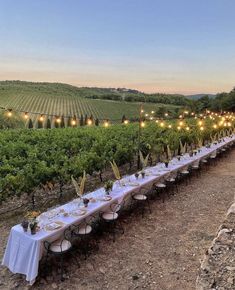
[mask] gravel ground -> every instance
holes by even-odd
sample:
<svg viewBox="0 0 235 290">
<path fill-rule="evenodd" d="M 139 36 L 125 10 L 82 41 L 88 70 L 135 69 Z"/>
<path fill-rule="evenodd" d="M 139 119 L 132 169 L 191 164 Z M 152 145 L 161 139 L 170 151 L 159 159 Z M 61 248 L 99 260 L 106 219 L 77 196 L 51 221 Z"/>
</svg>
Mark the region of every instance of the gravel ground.
<svg viewBox="0 0 235 290">
<path fill-rule="evenodd" d="M 152 214 L 146 213 L 144 218 L 135 212 L 122 218 L 125 234 L 118 236 L 116 242 L 112 242 L 111 237 L 106 233 L 100 240 L 100 249 L 89 257 L 86 261 L 81 257 L 80 261 L 81 267 L 77 267 L 70 262 L 68 266 L 68 278 L 61 284 L 56 273 L 46 281 L 40 277 L 33 287 L 29 287 L 21 275 L 13 275 L 6 268 L 0 267 L 0 289 L 78 289 L 82 290 L 99 289 L 123 289 L 190 290 L 195 288 L 195 282 L 203 255 L 210 245 L 234 197 L 235 173 L 235 149 L 228 156 L 220 160 L 217 165 L 203 170 L 201 176 L 191 178 L 189 185 L 180 185 L 178 193 L 166 199 L 164 204 L 159 199 L 151 202 Z M 0 227 L 1 234 L 0 239 L 1 246 L 0 255 L 2 257 L 11 226 L 20 221 L 21 217 L 15 217 L 1 222 Z"/>
</svg>

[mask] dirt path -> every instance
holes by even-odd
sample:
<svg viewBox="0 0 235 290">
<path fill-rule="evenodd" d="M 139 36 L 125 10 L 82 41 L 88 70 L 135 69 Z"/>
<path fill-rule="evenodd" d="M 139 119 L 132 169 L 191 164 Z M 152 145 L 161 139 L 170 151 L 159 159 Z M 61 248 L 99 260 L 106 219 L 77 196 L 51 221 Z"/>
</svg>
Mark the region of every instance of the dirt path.
<svg viewBox="0 0 235 290">
<path fill-rule="evenodd" d="M 192 178 L 188 186 L 179 186 L 179 193 L 167 199 L 164 204 L 158 200 L 151 202 L 152 214 L 148 214 L 143 218 L 135 213 L 124 218 L 123 222 L 126 234 L 117 237 L 117 242 L 113 243 L 107 234 L 101 239 L 99 251 L 91 255 L 87 261 L 81 260 L 81 268 L 77 269 L 75 265 L 69 265 L 69 279 L 60 285 L 58 280 L 49 279 L 47 282 L 41 278 L 32 289 L 52 289 L 58 287 L 57 289 L 101 289 L 127 289 L 188 290 L 195 289 L 195 282 L 202 256 L 214 237 L 218 228 L 234 198 L 235 178 L 235 149 L 228 157 L 220 160 L 216 166 L 203 171 L 200 178 Z M 12 275 L 7 269 L 0 267 L 0 289 L 29 289 L 20 275 Z M 2 223 L 0 227 L 1 237 L 1 244 L 5 245 L 10 228 L 17 219 Z M 0 248 L 0 257 L 3 253 L 3 247 Z"/>
</svg>

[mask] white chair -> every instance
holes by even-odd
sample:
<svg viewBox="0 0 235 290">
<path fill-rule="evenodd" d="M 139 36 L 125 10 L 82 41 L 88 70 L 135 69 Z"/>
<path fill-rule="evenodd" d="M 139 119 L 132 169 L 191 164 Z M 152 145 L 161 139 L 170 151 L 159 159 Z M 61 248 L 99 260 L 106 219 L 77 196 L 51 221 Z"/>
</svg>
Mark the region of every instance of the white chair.
<svg viewBox="0 0 235 290">
<path fill-rule="evenodd" d="M 132 199 L 135 204 L 141 209 L 142 217 L 144 217 L 145 207 L 145 205 L 147 205 L 150 213 L 151 213 L 151 209 L 150 207 L 148 195 L 145 193 L 148 192 L 148 189 L 144 188 L 142 188 L 137 192 L 132 193 Z M 134 206 L 133 202 L 132 205 L 133 206 Z"/>
<path fill-rule="evenodd" d="M 60 267 L 61 281 L 64 281 L 63 273 L 64 271 L 64 267 L 63 263 L 65 255 L 69 253 L 71 253 L 76 261 L 76 262 L 79 268 L 80 266 L 75 255 L 74 256 L 72 251 L 74 247 L 73 248 L 72 241 L 73 235 L 73 231 L 71 227 L 68 227 L 64 232 L 63 236 L 59 239 L 55 241 L 51 242 L 47 241 L 44 241 L 44 245 L 46 252 L 45 271 L 47 275 L 48 269 L 48 259 L 49 255 L 55 256 L 56 257 L 60 257 Z"/>
<path fill-rule="evenodd" d="M 89 255 L 93 245 L 91 237 L 91 235 L 93 231 L 92 223 L 94 222 L 95 218 L 96 217 L 90 216 L 86 218 L 78 225 L 73 225 L 73 237 L 79 238 L 80 240 L 80 245 L 79 247 L 84 255 L 84 256 L 86 260 Z M 96 242 L 96 246 L 98 247 L 97 240 Z"/>
<path fill-rule="evenodd" d="M 121 231 L 122 234 L 124 234 L 124 229 L 119 219 L 119 213 L 121 209 L 124 205 L 124 201 L 120 203 L 116 202 L 114 203 L 112 203 L 107 211 L 99 213 L 102 220 L 108 227 L 105 227 L 104 230 L 108 230 L 113 236 L 113 241 L 114 243 L 116 239 L 116 235 L 117 231 Z"/>
</svg>

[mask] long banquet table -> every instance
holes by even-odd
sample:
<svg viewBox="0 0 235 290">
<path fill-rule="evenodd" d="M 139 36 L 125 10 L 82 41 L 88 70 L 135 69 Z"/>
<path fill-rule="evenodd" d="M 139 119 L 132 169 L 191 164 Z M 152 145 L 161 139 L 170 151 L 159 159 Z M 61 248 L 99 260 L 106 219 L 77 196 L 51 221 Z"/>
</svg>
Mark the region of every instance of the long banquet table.
<svg viewBox="0 0 235 290">
<path fill-rule="evenodd" d="M 48 231 L 42 226 L 39 232 L 32 236 L 29 232 L 24 232 L 22 228 L 19 224 L 12 227 L 3 259 L 2 265 L 6 266 L 14 273 L 18 273 L 26 275 L 26 280 L 33 284 L 38 274 L 39 263 L 44 251 L 43 241 L 54 241 L 60 238 L 66 228 L 73 224 L 78 224 L 86 218 L 90 216 L 106 210 L 115 202 L 120 202 L 125 198 L 143 188 L 150 188 L 153 184 L 169 175 L 174 173 L 210 155 L 219 149 L 235 141 L 235 135 L 232 136 L 226 137 L 221 143 L 213 144 L 210 148 L 202 147 L 200 152 L 193 156 L 186 154 L 179 161 L 175 158 L 170 162 L 167 169 L 163 164 L 159 163 L 155 166 L 146 168 L 146 176 L 143 178 L 139 177 L 137 181 L 134 175 L 125 176 L 122 181 L 126 185 L 121 187 L 120 183 L 115 182 L 111 193 L 112 199 L 109 201 L 105 201 L 101 199 L 105 194 L 104 188 L 100 188 L 87 194 L 86 197 L 95 199 L 95 202 L 90 202 L 87 208 L 86 214 L 81 216 L 76 216 L 68 214 L 68 216 L 64 216 L 64 212 L 70 213 L 77 209 L 78 209 L 78 203 L 74 200 L 57 208 L 56 210 L 54 209 L 55 216 L 51 215 L 50 221 L 58 221 L 63 222 L 63 226 L 59 229 L 52 231 Z"/>
</svg>

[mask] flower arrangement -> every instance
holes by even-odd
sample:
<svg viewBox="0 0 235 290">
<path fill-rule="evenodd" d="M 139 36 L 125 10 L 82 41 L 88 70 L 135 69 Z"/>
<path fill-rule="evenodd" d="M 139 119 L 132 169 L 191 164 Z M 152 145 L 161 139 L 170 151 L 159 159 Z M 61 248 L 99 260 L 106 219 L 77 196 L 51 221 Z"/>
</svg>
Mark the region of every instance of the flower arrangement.
<svg viewBox="0 0 235 290">
<path fill-rule="evenodd" d="M 38 222 L 37 223 L 36 219 L 32 219 L 34 220 L 30 221 L 29 225 L 31 232 L 32 235 L 36 234 Z"/>
<path fill-rule="evenodd" d="M 180 139 L 180 154 L 183 155 L 186 153 L 187 144 L 186 143 L 183 145 Z"/>
<path fill-rule="evenodd" d="M 90 201 L 88 198 L 83 198 L 83 203 L 85 207 L 88 207 L 88 205 Z"/>
<path fill-rule="evenodd" d="M 117 165 L 115 161 L 113 159 L 113 162 L 110 161 L 110 162 L 114 175 L 116 179 L 116 180 L 120 180 L 121 178 L 121 176 Z"/>
<path fill-rule="evenodd" d="M 26 213 L 25 218 L 30 219 L 35 219 L 40 215 L 40 211 L 30 211 L 32 212 L 27 212 L 27 215 Z"/>
<path fill-rule="evenodd" d="M 109 181 L 105 182 L 104 187 L 106 194 L 109 195 L 110 193 L 111 190 L 112 192 L 113 185 L 113 181 L 111 180 L 107 180 Z"/>
<path fill-rule="evenodd" d="M 74 178 L 72 175 L 71 178 L 73 184 L 75 188 L 76 193 L 79 198 L 82 198 L 80 197 L 84 194 L 85 188 L 86 177 L 86 173 L 84 170 L 83 175 L 83 176 L 81 180 L 80 187 L 77 182 Z"/>
<path fill-rule="evenodd" d="M 32 235 L 36 234 L 36 233 L 38 222 L 36 219 L 40 214 L 40 211 L 30 211 L 32 212 L 27 212 L 27 215 L 26 213 L 25 218 L 28 220 L 24 220 L 21 224 L 25 232 L 27 232 L 28 226 L 29 226 Z"/>
<path fill-rule="evenodd" d="M 148 153 L 147 155 L 144 159 L 142 152 L 140 150 L 139 152 L 140 160 L 142 167 L 142 169 L 146 168 L 148 163 L 149 155 Z"/>
<path fill-rule="evenodd" d="M 141 174 L 142 178 L 146 177 L 145 176 L 145 171 L 143 170 L 142 169 Z"/>
<path fill-rule="evenodd" d="M 23 220 L 21 223 L 22 229 L 23 227 L 24 232 L 27 232 L 29 223 L 27 220 Z"/>
<path fill-rule="evenodd" d="M 167 154 L 164 153 L 161 157 L 161 162 L 164 163 L 166 168 L 168 168 L 169 162 L 170 161 L 167 155 Z"/>
</svg>

